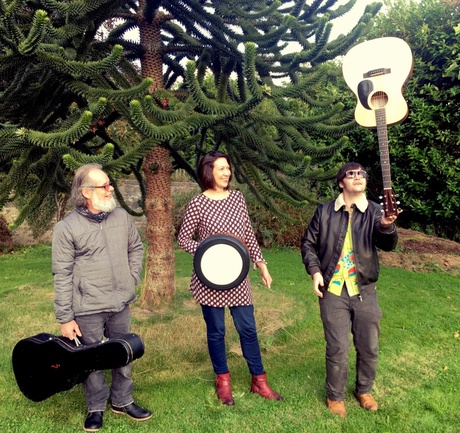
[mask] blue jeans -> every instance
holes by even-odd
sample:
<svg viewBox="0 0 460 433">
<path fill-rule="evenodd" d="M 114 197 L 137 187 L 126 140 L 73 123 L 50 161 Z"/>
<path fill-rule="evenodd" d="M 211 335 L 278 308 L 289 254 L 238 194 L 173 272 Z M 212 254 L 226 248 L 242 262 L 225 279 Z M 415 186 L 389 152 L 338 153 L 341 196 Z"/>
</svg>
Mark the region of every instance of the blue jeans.
<svg viewBox="0 0 460 433">
<path fill-rule="evenodd" d="M 131 378 L 132 362 L 126 366 L 112 370 L 112 379 L 110 391 L 104 377 L 104 371 L 95 371 L 90 374 L 83 384 L 88 412 L 99 411 L 105 411 L 109 395 L 113 406 L 122 407 L 130 404 L 134 401 L 132 397 L 133 382 Z M 129 333 L 131 322 L 130 308 L 127 305 L 121 312 L 115 313 L 102 313 L 80 316 L 75 319 L 82 333 L 81 342 L 85 344 L 97 343 L 102 341 L 103 337 L 110 338 L 115 338 L 121 334 Z"/>
<path fill-rule="evenodd" d="M 242 352 L 252 375 L 259 375 L 264 373 L 257 333 L 254 312 L 254 307 L 252 306 L 241 306 L 229 307 L 235 327 L 239 335 Z M 227 363 L 225 340 L 225 308 L 221 307 L 213 307 L 201 305 L 203 315 L 207 328 L 207 340 L 209 353 L 215 374 L 224 374 L 229 371 Z"/>
<path fill-rule="evenodd" d="M 350 297 L 345 287 L 341 291 L 341 296 L 337 296 L 326 291 L 320 301 L 320 308 L 326 343 L 326 392 L 329 399 L 335 401 L 344 401 L 348 374 L 348 357 L 351 343 L 349 334 L 353 334 L 353 340 L 356 351 L 356 377 L 355 392 L 362 394 L 370 393 L 376 374 L 379 347 L 378 343 L 380 332 L 380 321 L 382 313 L 378 303 L 376 288 L 361 291 L 361 295 Z"/>
</svg>

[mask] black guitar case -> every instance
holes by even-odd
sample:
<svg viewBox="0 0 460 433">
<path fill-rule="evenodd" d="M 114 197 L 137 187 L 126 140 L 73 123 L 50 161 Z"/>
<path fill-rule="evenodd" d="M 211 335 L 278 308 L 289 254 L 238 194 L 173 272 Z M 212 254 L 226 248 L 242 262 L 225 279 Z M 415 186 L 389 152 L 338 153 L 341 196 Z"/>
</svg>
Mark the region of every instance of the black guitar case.
<svg viewBox="0 0 460 433">
<path fill-rule="evenodd" d="M 127 365 L 144 354 L 144 345 L 142 339 L 137 334 L 124 334 L 116 338 L 105 340 L 100 343 L 77 346 L 74 341 L 64 337 L 45 333 L 41 333 L 19 341 L 15 346 L 12 353 L 12 361 L 15 378 L 22 393 L 32 401 L 39 402 L 59 392 L 67 390 L 84 381 L 92 371 L 119 368 Z"/>
</svg>

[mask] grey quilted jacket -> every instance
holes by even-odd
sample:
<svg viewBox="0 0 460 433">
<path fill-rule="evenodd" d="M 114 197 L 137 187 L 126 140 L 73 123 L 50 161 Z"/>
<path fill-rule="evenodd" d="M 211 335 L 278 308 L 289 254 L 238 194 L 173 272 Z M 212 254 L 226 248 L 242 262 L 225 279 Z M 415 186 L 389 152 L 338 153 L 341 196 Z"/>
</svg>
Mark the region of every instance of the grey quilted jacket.
<svg viewBox="0 0 460 433">
<path fill-rule="evenodd" d="M 138 232 L 130 216 L 124 209 L 117 207 L 100 223 L 90 220 L 74 210 L 54 227 L 52 247 L 52 270 L 54 278 L 55 298 L 54 303 L 57 321 L 62 324 L 70 321 L 78 316 L 106 312 L 118 312 L 135 299 L 135 287 L 141 277 L 143 258 L 143 246 Z"/>
</svg>

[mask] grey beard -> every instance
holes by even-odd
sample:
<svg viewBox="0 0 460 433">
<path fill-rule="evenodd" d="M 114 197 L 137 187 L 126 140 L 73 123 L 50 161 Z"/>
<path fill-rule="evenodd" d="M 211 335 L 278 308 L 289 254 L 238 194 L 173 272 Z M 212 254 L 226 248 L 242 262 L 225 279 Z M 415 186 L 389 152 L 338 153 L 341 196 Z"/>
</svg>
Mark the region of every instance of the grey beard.
<svg viewBox="0 0 460 433">
<path fill-rule="evenodd" d="M 113 196 L 109 199 L 100 200 L 99 198 L 93 198 L 92 205 L 94 208 L 102 212 L 106 212 L 107 213 L 113 211 L 116 206 L 116 202 Z"/>
</svg>

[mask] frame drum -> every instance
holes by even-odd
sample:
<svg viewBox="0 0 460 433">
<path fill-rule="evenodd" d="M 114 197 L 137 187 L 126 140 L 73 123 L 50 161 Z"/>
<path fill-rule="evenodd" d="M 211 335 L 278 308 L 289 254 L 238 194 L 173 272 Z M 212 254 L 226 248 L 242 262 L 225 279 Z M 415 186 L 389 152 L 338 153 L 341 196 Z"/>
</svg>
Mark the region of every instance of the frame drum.
<svg viewBox="0 0 460 433">
<path fill-rule="evenodd" d="M 247 249 L 243 242 L 234 236 L 226 234 L 217 234 L 207 238 L 199 244 L 194 255 L 193 263 L 195 272 L 198 278 L 202 283 L 211 288 L 217 290 L 225 290 L 233 288 L 242 283 L 248 274 L 250 265 L 250 257 Z"/>
</svg>

